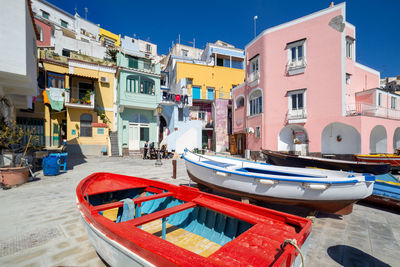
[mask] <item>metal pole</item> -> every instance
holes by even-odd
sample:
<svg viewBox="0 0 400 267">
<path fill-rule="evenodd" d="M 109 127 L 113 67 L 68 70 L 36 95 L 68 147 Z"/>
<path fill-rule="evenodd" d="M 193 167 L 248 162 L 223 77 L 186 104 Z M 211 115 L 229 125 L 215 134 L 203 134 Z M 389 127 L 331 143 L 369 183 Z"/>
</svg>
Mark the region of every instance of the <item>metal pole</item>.
<svg viewBox="0 0 400 267">
<path fill-rule="evenodd" d="M 158 144 L 157 157 L 157 161 L 155 163 L 156 166 L 161 166 L 162 164 L 159 151 L 160 151 L 160 142 L 159 138 L 160 124 L 160 113 L 158 111 L 158 107 L 157 109 L 158 116 L 157 119 L 157 127 L 158 131 L 157 131 L 158 136 L 157 140 L 158 138 Z"/>
<path fill-rule="evenodd" d="M 258 18 L 257 14 L 255 17 L 254 15 L 254 37 L 256 37 L 256 21 Z"/>
</svg>

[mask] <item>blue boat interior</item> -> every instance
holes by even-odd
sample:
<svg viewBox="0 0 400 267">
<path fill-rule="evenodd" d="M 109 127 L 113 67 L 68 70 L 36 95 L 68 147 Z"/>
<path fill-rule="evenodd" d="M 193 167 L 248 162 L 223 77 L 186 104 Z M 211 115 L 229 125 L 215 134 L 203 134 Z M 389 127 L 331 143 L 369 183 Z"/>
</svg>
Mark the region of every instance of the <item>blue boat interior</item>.
<svg viewBox="0 0 400 267">
<path fill-rule="evenodd" d="M 376 181 L 373 188 L 373 195 L 382 197 L 396 201 L 400 201 L 400 181 L 394 176 L 389 173 L 385 174 L 379 175 L 374 176 L 376 177 Z"/>
<path fill-rule="evenodd" d="M 237 171 L 249 173 L 254 173 L 272 175 L 277 175 L 291 177 L 300 177 L 319 178 L 325 177 L 327 176 L 308 175 L 296 174 L 298 173 L 285 172 L 277 171 L 262 169 L 257 168 L 246 167 L 244 168 L 240 168 L 235 170 Z"/>
<path fill-rule="evenodd" d="M 252 227 L 253 225 L 249 223 L 220 213 L 208 208 L 197 205 L 197 206 L 172 214 L 165 218 L 162 218 L 162 229 L 161 233 L 154 233 L 164 239 L 167 233 L 178 229 L 183 229 L 187 231 L 211 241 L 221 246 L 231 241 Z M 91 195 L 89 203 L 95 206 L 120 201 L 124 202 L 123 207 L 118 208 L 117 217 L 112 220 L 116 223 L 132 220 L 141 216 L 174 207 L 186 203 L 183 201 L 170 196 L 143 202 L 141 205 L 134 205 L 135 198 L 146 196 L 152 196 L 156 194 L 152 192 L 145 192 L 143 188 L 137 189 L 132 189 L 95 195 Z M 166 223 L 173 226 L 166 229 Z M 130 198 L 134 200 L 131 202 L 124 200 Z M 103 216 L 103 211 L 98 212 Z M 112 198 L 107 200 L 107 196 Z"/>
</svg>

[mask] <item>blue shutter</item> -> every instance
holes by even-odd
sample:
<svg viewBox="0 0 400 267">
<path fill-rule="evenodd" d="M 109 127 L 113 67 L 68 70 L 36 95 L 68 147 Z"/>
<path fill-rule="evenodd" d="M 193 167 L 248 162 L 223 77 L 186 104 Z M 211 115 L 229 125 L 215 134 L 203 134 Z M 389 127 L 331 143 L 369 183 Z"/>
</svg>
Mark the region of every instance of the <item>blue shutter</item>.
<svg viewBox="0 0 400 267">
<path fill-rule="evenodd" d="M 199 87 L 192 87 L 192 95 L 193 99 L 201 99 L 201 88 Z"/>
</svg>

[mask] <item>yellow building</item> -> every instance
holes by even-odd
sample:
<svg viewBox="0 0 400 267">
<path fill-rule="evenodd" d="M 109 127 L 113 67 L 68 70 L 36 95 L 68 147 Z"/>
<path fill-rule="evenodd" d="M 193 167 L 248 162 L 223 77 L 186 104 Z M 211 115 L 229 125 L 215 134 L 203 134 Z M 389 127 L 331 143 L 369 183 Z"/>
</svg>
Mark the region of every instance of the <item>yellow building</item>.
<svg viewBox="0 0 400 267">
<path fill-rule="evenodd" d="M 176 73 L 177 81 L 183 79 L 187 79 L 188 83 L 189 94 L 192 95 L 194 103 L 198 99 L 208 100 L 221 99 L 231 99 L 231 89 L 236 86 L 244 82 L 245 75 L 245 71 L 241 69 L 230 68 L 221 66 L 211 66 L 200 64 L 181 62 L 177 62 Z"/>
<path fill-rule="evenodd" d="M 79 153 L 87 155 L 99 155 L 103 152 L 110 152 L 110 148 L 109 131 L 113 131 L 116 126 L 116 121 L 114 121 L 116 108 L 115 103 L 115 98 L 116 88 L 115 77 L 116 67 L 114 63 L 91 57 L 74 53 L 71 53 L 70 58 L 59 56 L 49 51 L 41 51 L 40 59 L 45 73 L 45 90 L 43 94 L 45 121 L 45 138 L 47 147 L 58 147 L 65 141 L 67 144 L 67 149 L 70 154 Z"/>
<path fill-rule="evenodd" d="M 107 47 L 120 47 L 121 35 L 118 35 L 111 32 L 107 30 L 100 28 L 100 32 L 99 34 L 100 40 L 103 45 Z"/>
</svg>

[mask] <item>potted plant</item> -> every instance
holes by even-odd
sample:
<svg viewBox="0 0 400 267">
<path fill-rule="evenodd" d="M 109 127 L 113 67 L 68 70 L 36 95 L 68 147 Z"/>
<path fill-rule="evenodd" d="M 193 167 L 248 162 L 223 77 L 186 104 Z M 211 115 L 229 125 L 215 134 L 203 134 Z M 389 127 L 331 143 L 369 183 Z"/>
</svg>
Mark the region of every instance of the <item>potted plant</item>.
<svg viewBox="0 0 400 267">
<path fill-rule="evenodd" d="M 37 142 L 37 136 L 32 136 L 32 131 L 28 131 L 24 130 L 20 127 L 14 122 L 6 122 L 3 120 L 0 124 L 0 151 L 3 156 L 7 150 L 10 155 L 10 164 L 6 166 L 0 166 L 0 178 L 3 185 L 9 186 L 22 184 L 28 181 L 29 167 L 24 164 L 23 158 L 28 148 L 34 147 Z M 29 135 L 29 140 L 26 146 L 21 145 L 23 138 Z M 22 159 L 16 156 L 23 153 Z"/>
</svg>

